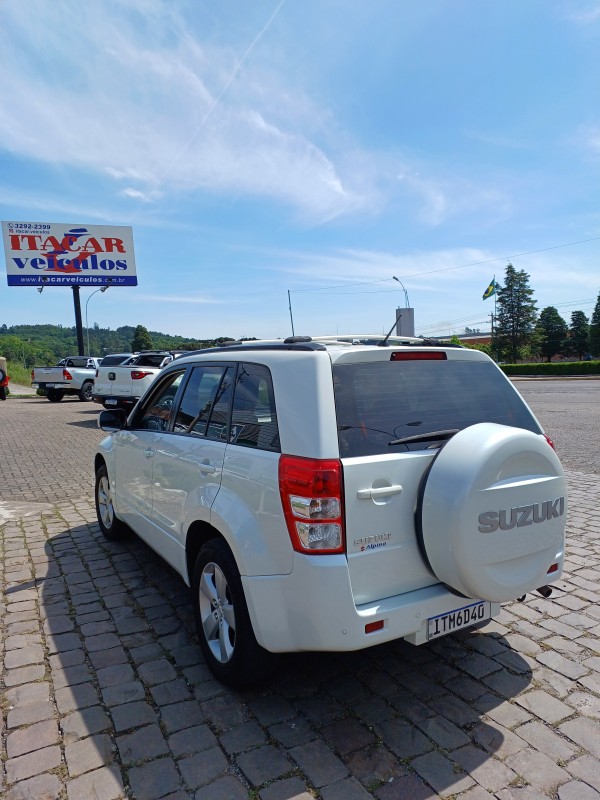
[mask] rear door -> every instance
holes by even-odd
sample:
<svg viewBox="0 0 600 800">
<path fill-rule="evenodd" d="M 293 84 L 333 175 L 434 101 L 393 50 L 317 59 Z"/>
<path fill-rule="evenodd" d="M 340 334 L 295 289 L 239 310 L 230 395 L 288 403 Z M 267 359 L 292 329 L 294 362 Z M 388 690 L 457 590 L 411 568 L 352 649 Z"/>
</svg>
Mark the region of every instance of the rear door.
<svg viewBox="0 0 600 800">
<path fill-rule="evenodd" d="M 418 351 L 394 351 L 390 348 L 358 361 L 350 355 L 345 363 L 340 359 L 333 366 L 339 444 L 344 473 L 347 549 L 354 599 L 359 604 L 410 591 L 439 582 L 421 554 L 415 526 L 415 511 L 423 477 L 445 439 L 427 440 L 427 435 L 435 431 L 461 430 L 478 422 L 493 422 L 520 427 L 540 433 L 539 426 L 512 386 L 489 360 L 482 361 L 465 351 L 448 354 L 441 350 L 433 359 L 429 349 L 420 360 Z"/>
<path fill-rule="evenodd" d="M 223 462 L 226 445 L 234 371 L 234 367 L 215 363 L 192 367 L 171 424 L 167 430 L 158 434 L 155 447 L 152 494 L 152 518 L 155 528 L 155 536 L 161 537 L 161 548 L 168 548 L 166 558 L 178 569 L 182 567 L 184 557 L 186 532 L 191 521 L 210 521 L 210 510 L 221 484 Z"/>
</svg>

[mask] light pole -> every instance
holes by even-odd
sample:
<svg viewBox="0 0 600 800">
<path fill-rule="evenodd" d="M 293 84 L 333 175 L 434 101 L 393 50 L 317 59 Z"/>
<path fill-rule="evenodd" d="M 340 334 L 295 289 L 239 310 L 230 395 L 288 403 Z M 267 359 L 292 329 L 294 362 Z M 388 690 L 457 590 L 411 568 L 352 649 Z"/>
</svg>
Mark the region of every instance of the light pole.
<svg viewBox="0 0 600 800">
<path fill-rule="evenodd" d="M 394 280 L 398 282 L 401 286 L 404 292 L 405 300 L 405 304 L 406 308 L 409 308 L 409 300 L 407 291 L 400 279 L 395 276 L 392 276 Z"/>
<path fill-rule="evenodd" d="M 108 284 L 96 290 L 89 295 L 86 301 L 85 312 L 86 331 L 87 337 L 87 355 L 90 356 L 90 343 L 89 338 L 88 315 L 88 303 L 92 296 L 98 292 L 104 293 L 108 289 L 110 288 L 110 282 Z"/>
</svg>

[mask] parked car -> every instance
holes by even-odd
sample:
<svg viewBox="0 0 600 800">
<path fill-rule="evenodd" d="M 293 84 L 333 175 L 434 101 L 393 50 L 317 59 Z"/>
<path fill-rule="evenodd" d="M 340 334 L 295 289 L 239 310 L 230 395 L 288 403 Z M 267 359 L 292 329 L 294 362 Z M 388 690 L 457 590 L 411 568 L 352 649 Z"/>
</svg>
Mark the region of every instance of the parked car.
<svg viewBox="0 0 600 800">
<path fill-rule="evenodd" d="M 32 385 L 43 391 L 50 402 L 60 402 L 65 395 L 77 395 L 81 401 L 92 401 L 92 390 L 95 376 L 100 360 L 99 358 L 84 356 L 73 356 L 62 359 L 56 366 L 34 367 L 31 373 Z"/>
<path fill-rule="evenodd" d="M 131 409 L 144 393 L 161 369 L 172 361 L 176 354 L 170 351 L 156 351 L 152 350 L 133 354 L 119 362 L 107 363 L 103 360 L 96 373 L 93 391 L 93 401 L 102 405 L 107 408 L 116 407 Z"/>
<path fill-rule="evenodd" d="M 7 394 L 10 377 L 7 372 L 7 366 L 5 357 L 0 357 L 0 401 L 6 400 Z"/>
<path fill-rule="evenodd" d="M 277 653 L 300 651 L 353 651 L 401 638 L 417 645 L 488 620 L 499 613 L 501 604 L 537 590 L 546 597 L 563 570 L 566 497 L 564 473 L 551 443 L 519 393 L 492 360 L 480 351 L 415 338 L 401 343 L 355 344 L 328 338 L 293 337 L 285 341 L 241 343 L 177 358 L 162 371 L 133 411 L 102 411 L 98 423 L 110 435 L 99 444 L 95 460 L 98 523 L 107 540 L 119 539 L 129 526 L 191 584 L 198 636 L 206 661 L 220 680 L 236 687 L 269 673 Z"/>
</svg>

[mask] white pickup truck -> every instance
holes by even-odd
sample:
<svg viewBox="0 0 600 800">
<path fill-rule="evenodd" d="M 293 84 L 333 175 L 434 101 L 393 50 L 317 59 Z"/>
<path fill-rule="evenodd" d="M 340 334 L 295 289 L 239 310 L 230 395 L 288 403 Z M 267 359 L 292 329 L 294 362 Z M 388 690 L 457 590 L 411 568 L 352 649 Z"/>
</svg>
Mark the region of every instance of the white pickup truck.
<svg viewBox="0 0 600 800">
<path fill-rule="evenodd" d="M 172 362 L 177 355 L 170 351 L 143 351 L 133 355 L 119 365 L 100 365 L 96 371 L 92 399 L 106 408 L 120 407 L 129 410 L 134 406 L 164 366 Z"/>
<path fill-rule="evenodd" d="M 73 356 L 62 359 L 54 366 L 34 367 L 31 373 L 31 381 L 33 386 L 44 391 L 48 400 L 52 402 L 60 402 L 65 395 L 77 395 L 81 401 L 92 401 L 92 393 L 95 374 L 101 359 L 87 356 Z"/>
</svg>

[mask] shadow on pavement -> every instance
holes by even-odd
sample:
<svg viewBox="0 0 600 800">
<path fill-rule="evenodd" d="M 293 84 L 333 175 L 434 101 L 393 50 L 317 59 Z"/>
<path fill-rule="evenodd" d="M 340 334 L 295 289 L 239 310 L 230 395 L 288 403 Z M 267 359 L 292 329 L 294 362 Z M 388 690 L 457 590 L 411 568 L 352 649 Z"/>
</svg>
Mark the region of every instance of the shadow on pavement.
<svg viewBox="0 0 600 800">
<path fill-rule="evenodd" d="M 494 758 L 495 772 L 488 769 L 494 754 L 514 751 L 516 737 L 502 711 L 503 701 L 524 691 L 532 680 L 528 664 L 500 634 L 469 630 L 418 648 L 401 641 L 354 653 L 304 653 L 284 656 L 274 677 L 238 694 L 215 681 L 205 664 L 195 634 L 190 592 L 178 575 L 133 534 L 118 544 L 105 541 L 95 523 L 54 530 L 46 545 L 47 569 L 40 596 L 51 679 L 50 691 L 56 705 L 65 753 L 69 796 L 119 797 L 125 791 L 138 800 L 176 796 L 208 800 L 244 798 L 276 781 L 281 781 L 279 798 L 291 798 L 338 781 L 358 782 L 380 800 L 408 797 L 414 800 L 458 793 L 476 785 L 473 776 L 491 791 L 500 773 L 502 789 L 518 776 Z"/>
</svg>

